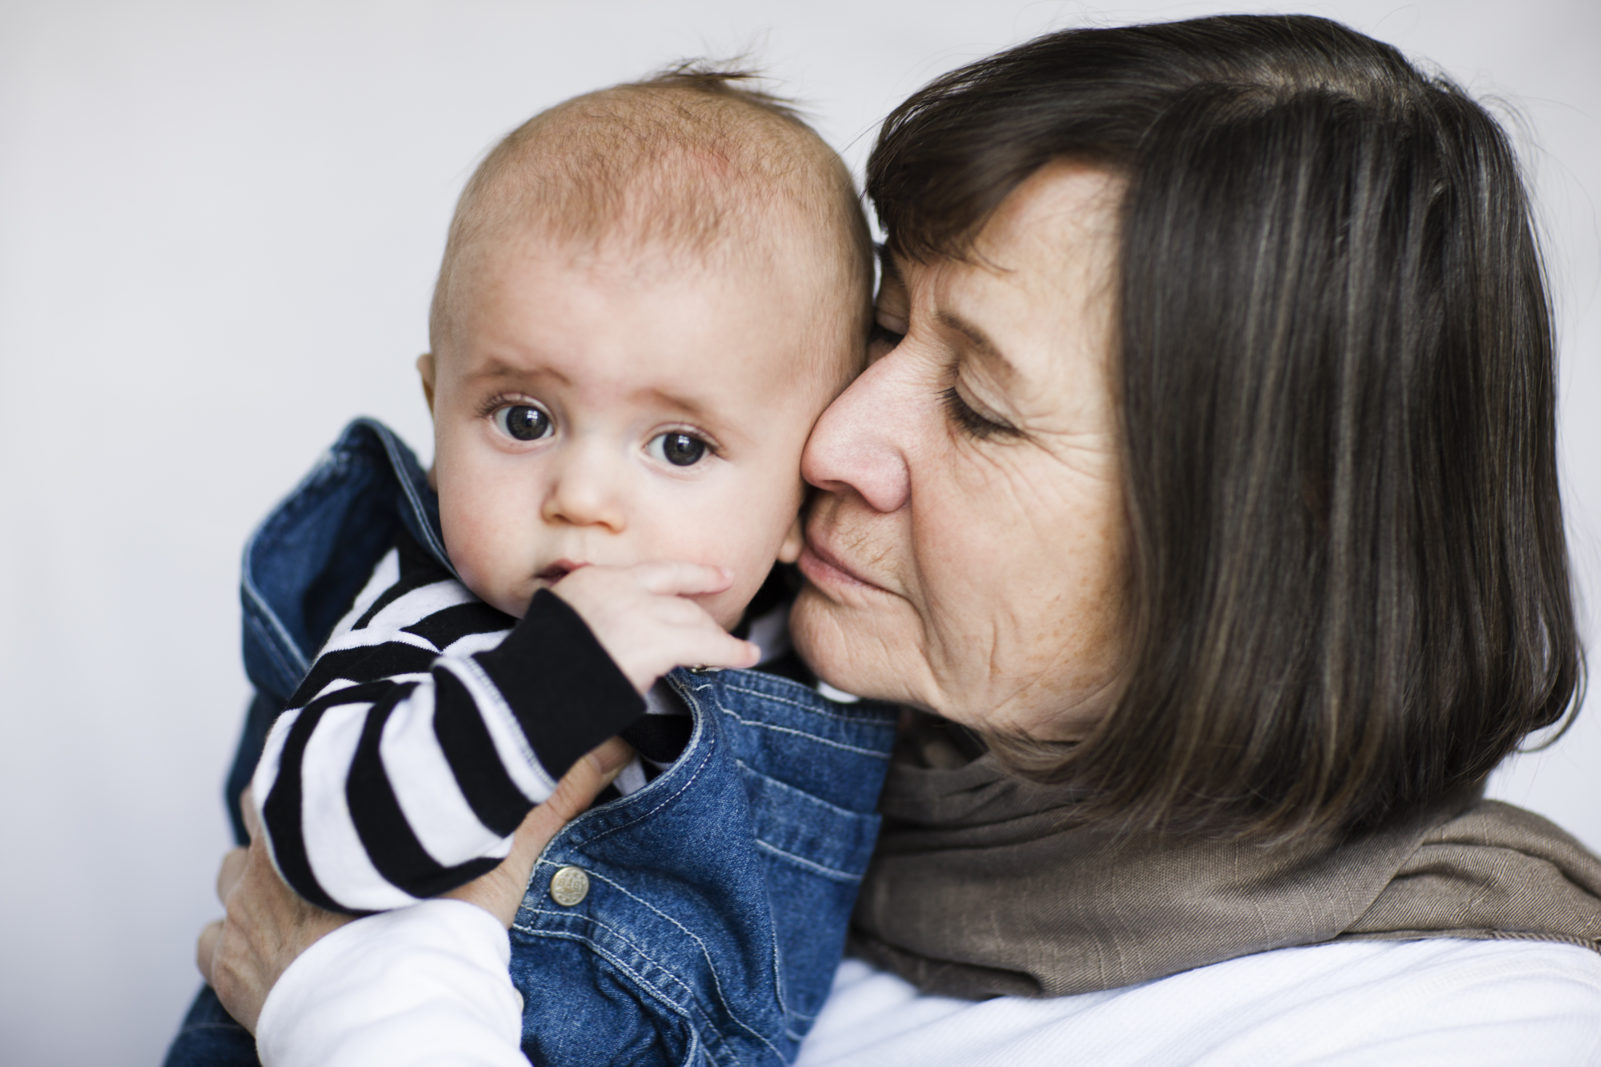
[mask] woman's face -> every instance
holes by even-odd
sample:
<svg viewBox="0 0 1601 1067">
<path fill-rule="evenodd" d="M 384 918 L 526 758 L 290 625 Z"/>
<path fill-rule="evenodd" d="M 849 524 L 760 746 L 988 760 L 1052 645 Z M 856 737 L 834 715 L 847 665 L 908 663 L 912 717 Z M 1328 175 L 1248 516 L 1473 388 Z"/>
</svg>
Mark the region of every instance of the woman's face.
<svg viewBox="0 0 1601 1067">
<path fill-rule="evenodd" d="M 1058 162 L 1039 170 L 1011 194 L 978 236 L 971 260 L 890 263 L 879 297 L 873 363 L 823 414 L 813 431 L 801 463 L 805 478 L 821 490 L 810 512 L 800 567 L 807 580 L 791 619 L 797 647 L 826 681 L 856 694 L 907 703 L 982 729 L 1061 739 L 1080 735 L 1111 705 L 1123 659 L 1127 540 L 1121 481 L 1118 413 L 1111 377 L 1116 213 L 1123 183 L 1107 170 Z"/>
</svg>

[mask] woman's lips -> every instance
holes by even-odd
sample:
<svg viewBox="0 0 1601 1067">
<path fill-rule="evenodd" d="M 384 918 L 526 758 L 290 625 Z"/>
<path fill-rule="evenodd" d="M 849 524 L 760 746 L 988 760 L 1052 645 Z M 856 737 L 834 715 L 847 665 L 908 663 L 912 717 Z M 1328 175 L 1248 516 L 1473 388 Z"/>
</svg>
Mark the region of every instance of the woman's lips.
<svg viewBox="0 0 1601 1067">
<path fill-rule="evenodd" d="M 797 564 L 804 576 L 813 583 L 828 585 L 847 585 L 874 589 L 882 591 L 883 587 L 869 580 L 843 562 L 839 557 L 822 544 L 809 531 Z"/>
</svg>

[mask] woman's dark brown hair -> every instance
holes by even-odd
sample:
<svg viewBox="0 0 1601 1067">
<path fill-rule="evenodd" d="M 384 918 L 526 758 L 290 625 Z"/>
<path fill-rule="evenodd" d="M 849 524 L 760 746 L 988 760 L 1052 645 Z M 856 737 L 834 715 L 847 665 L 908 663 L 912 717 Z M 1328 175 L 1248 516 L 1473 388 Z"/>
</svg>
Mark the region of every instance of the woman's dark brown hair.
<svg viewBox="0 0 1601 1067">
<path fill-rule="evenodd" d="M 1118 706 L 1088 739 L 1066 748 L 992 739 L 1037 775 L 1082 789 L 1084 814 L 1114 825 L 1264 834 L 1374 826 L 1471 789 L 1531 731 L 1564 720 L 1583 684 L 1556 473 L 1553 340 L 1543 273 L 1519 170 L 1502 129 L 1451 82 L 1420 74 L 1397 50 L 1322 18 L 1237 16 L 1051 34 L 939 78 L 890 115 L 868 165 L 868 188 L 893 252 L 916 259 L 970 255 L 972 239 L 1004 197 L 1045 162 L 1063 157 L 1106 165 L 1125 175 L 1118 317 L 1132 567 L 1129 681 Z"/>
</svg>

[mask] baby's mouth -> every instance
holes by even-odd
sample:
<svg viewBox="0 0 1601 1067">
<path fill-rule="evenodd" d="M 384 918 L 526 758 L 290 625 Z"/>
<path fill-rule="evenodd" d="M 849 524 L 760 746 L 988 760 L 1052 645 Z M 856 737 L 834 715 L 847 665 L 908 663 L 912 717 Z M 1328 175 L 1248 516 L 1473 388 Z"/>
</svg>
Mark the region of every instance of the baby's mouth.
<svg viewBox="0 0 1601 1067">
<path fill-rule="evenodd" d="M 561 558 L 536 574 L 537 579 L 549 585 L 553 585 L 569 574 L 585 565 Z"/>
</svg>

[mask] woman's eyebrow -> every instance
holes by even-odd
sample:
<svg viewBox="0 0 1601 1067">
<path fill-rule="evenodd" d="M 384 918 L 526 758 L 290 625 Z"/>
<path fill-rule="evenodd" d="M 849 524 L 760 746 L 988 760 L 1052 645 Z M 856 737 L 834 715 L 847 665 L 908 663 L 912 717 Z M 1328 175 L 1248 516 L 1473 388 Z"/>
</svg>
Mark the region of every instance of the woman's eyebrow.
<svg viewBox="0 0 1601 1067">
<path fill-rule="evenodd" d="M 969 344 L 971 354 L 986 364 L 1005 387 L 1014 384 L 1019 375 L 1017 368 L 982 329 L 950 310 L 942 309 L 935 313 L 935 320 L 941 327 L 961 335 Z"/>
<path fill-rule="evenodd" d="M 957 333 L 967 340 L 973 354 L 988 366 L 1005 387 L 1010 387 L 1020 376 L 1016 367 L 982 329 L 951 311 L 942 308 L 934 316 L 936 322 L 942 327 Z M 905 283 L 894 256 L 886 244 L 878 244 L 877 249 L 881 272 L 880 287 L 892 283 L 904 289 Z"/>
</svg>

